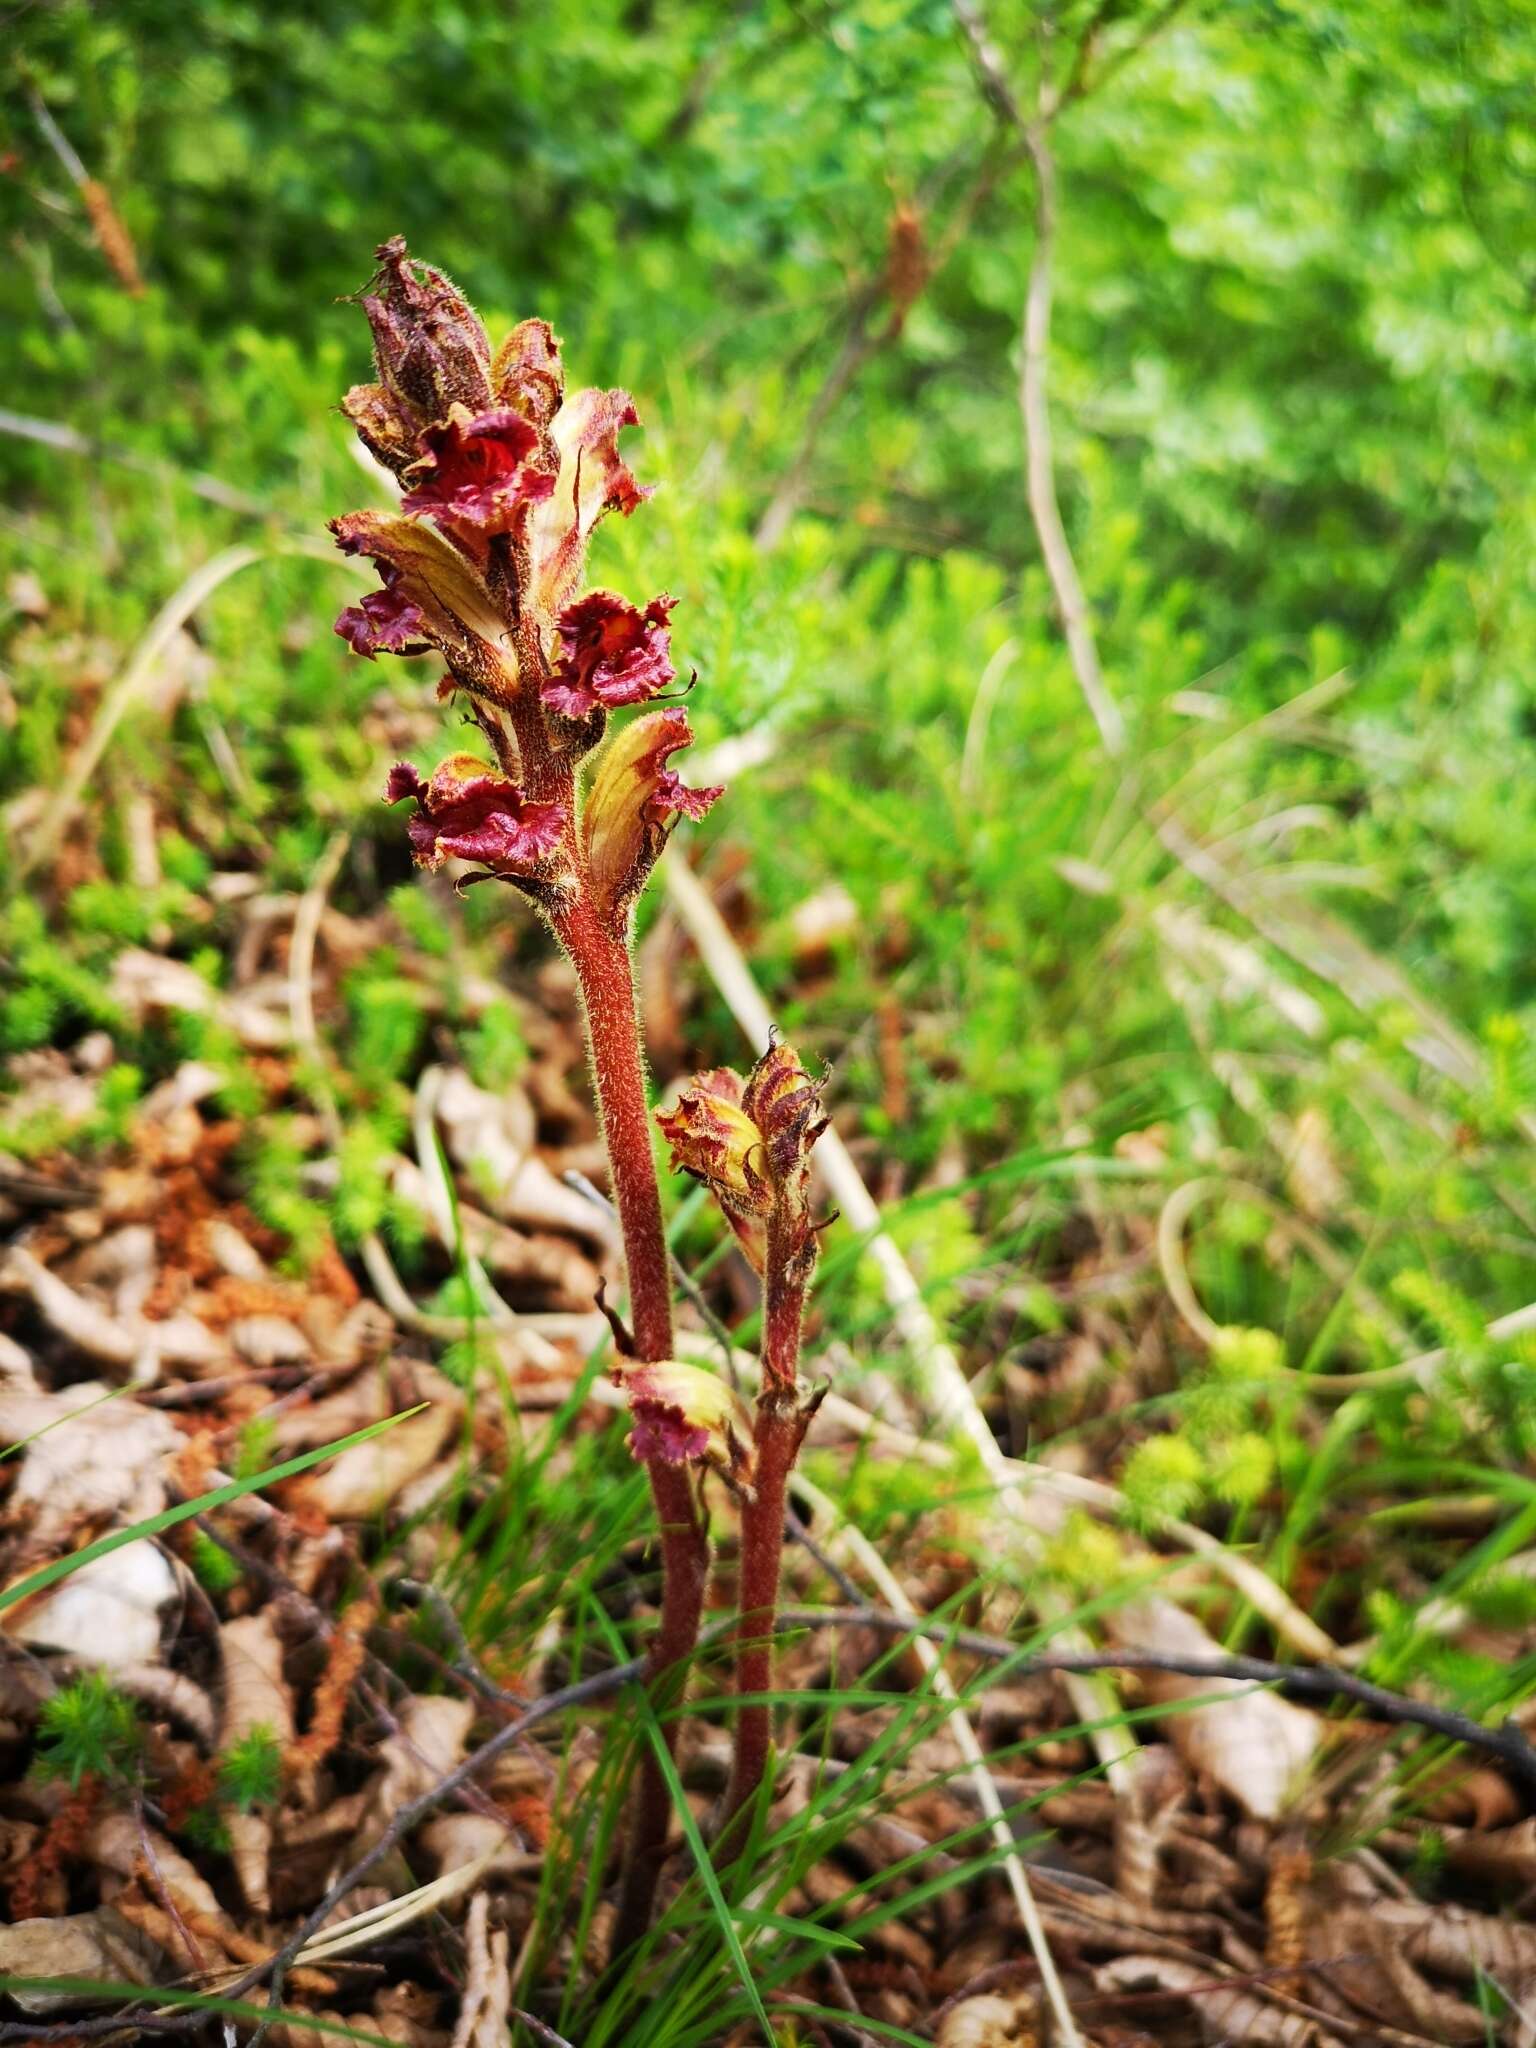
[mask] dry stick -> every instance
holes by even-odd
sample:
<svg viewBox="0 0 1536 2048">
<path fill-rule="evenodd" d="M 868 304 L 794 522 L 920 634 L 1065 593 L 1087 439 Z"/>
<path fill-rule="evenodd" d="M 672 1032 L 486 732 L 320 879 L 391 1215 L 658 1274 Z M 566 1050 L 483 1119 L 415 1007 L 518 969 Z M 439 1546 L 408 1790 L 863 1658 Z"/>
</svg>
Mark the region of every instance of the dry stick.
<svg viewBox="0 0 1536 2048">
<path fill-rule="evenodd" d="M 242 545 L 226 549 L 196 569 L 158 611 L 123 672 L 105 694 L 91 729 L 29 839 L 16 858 L 19 879 L 50 859 L 89 781 L 103 757 L 120 722 L 151 677 L 155 667 L 178 632 L 212 591 L 234 574 L 264 559 L 266 551 Z"/>
<path fill-rule="evenodd" d="M 942 1653 L 926 1636 L 916 1634 L 913 1646 L 936 1695 L 949 1706 L 948 1725 L 976 1789 L 977 1799 L 998 1848 L 1019 1917 L 1039 1969 L 1042 1985 L 1054 2016 L 1058 2038 L 1069 2048 L 1082 2048 L 1082 2038 L 1076 2026 L 1002 1800 L 977 1737 L 944 1664 Z M 905 1607 L 904 1592 L 880 1554 L 858 1528 L 839 1514 L 831 1501 L 810 1482 L 797 1473 L 791 1483 L 813 1512 L 829 1516 L 837 1526 L 835 1537 L 895 1612 Z"/>
</svg>

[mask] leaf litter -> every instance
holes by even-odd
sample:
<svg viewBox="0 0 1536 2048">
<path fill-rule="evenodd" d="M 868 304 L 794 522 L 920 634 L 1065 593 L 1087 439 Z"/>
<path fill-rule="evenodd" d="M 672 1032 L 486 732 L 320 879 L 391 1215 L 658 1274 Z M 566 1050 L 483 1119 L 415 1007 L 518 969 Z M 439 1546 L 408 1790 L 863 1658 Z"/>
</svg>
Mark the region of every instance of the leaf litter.
<svg viewBox="0 0 1536 2048">
<path fill-rule="evenodd" d="M 563 1679 L 573 1617 L 552 1602 L 537 1656 L 485 1667 L 395 1588 L 452 1573 L 459 1537 L 532 1448 L 563 1472 L 609 1424 L 602 1400 L 581 1402 L 555 1437 L 545 1431 L 586 1382 L 596 1289 L 623 1281 L 611 1216 L 563 1175 L 601 1171 L 570 1002 L 548 971 L 522 1003 L 531 1063 L 510 1087 L 486 1089 L 440 1044 L 415 1081 L 414 1145 L 383 1163 L 392 1198 L 415 1210 L 437 1290 L 422 1332 L 375 1297 L 368 1267 L 323 1235 L 303 1248 L 251 1203 L 250 1143 L 278 1124 L 322 1216 L 336 1161 L 293 1066 L 281 977 L 282 909 L 244 903 L 245 986 L 227 1002 L 142 948 L 121 956 L 113 985 L 135 1018 L 213 1017 L 257 1077 L 259 1099 L 231 1112 L 225 1072 L 196 1058 L 174 1065 L 87 1170 L 69 1147 L 45 1151 L 5 1191 L 0 1277 L 0 1582 L 259 1467 L 418 1408 L 386 1434 L 158 1538 L 131 1542 L 6 1611 L 0 1626 L 0 1874 L 10 1906 L 0 1970 L 216 1993 L 268 1961 L 365 1851 L 388 1851 L 284 1970 L 279 2041 L 317 2043 L 337 2024 L 421 2048 L 485 2048 L 526 2010 L 536 2040 L 579 1987 L 598 1986 L 610 1907 L 589 1821 L 612 1771 L 607 1708 L 527 1737 L 398 1842 L 391 1827 L 538 1690 Z M 1058 1680 L 1001 1675 L 954 1649 L 943 1659 L 976 1728 L 1078 2027 L 1107 2048 L 1141 2038 L 1300 2042 L 1515 2039 L 1536 1962 L 1527 1922 L 1500 1909 L 1536 1887 L 1528 1820 L 1496 1768 L 1439 1824 L 1380 1801 L 1391 1730 L 1327 1719 L 1266 1689 L 1163 1673 L 1126 1677 L 1119 1698 L 1142 1717 L 1114 1786 L 1094 1780 L 1095 1745 Z M 777 1923 L 859 1928 L 846 1954 L 808 1944 L 777 1995 L 784 2003 L 959 2044 L 1042 2040 L 1050 2024 L 998 1852 L 976 1859 L 986 1812 L 929 1679 L 877 1632 L 796 1631 L 778 1677 L 812 1749 L 786 1755 L 771 1824 L 813 1828 L 818 1853 L 773 1898 Z M 1019 1569 L 978 1577 L 974 1516 L 935 1485 L 896 1561 L 908 1607 L 965 1616 L 1024 1642 L 1030 1582 L 1073 1529 L 1068 1508 L 986 1525 Z M 1156 1546 L 1122 1534 L 1112 1567 L 1141 1588 L 1105 1617 L 1112 1642 L 1179 1655 L 1220 1651 Z M 72 1054 L 13 1061 L 12 1081 L 32 1109 L 81 1123 L 93 1116 L 112 1049 L 86 1040 Z M 314 998 L 330 1029 L 341 1026 L 346 968 L 365 941 L 327 910 Z M 724 1751 L 701 1722 L 686 1728 L 679 1769 L 701 1825 L 720 1791 Z M 126 1703 L 127 1747 L 61 1712 L 94 1673 Z M 1090 1336 L 1083 1371 L 1043 1382 L 1066 1409 L 1094 1396 L 1102 1354 Z M 93 2009 L 67 1994 L 15 1988 L 15 2008 L 34 2019 Z M 617 1618 L 645 1619 L 645 1558 L 631 1542 Z M 1429 1844 L 1463 1897 L 1454 1905 L 1414 1891 Z M 787 1561 L 798 1593 L 824 1600 L 829 1585 L 816 1546 Z M 578 1948 L 574 1905 L 548 1922 L 548 1891 L 599 1887 Z M 847 1462 L 848 1402 L 817 1420 L 814 1444 Z M 874 1476 L 902 1465 L 874 1428 L 858 1452 Z M 689 1880 L 686 1853 L 670 1858 L 666 1896 L 680 1903 Z M 1358 1818 L 1381 1810 L 1383 1852 L 1364 1852 Z M 812 1703 L 831 1688 L 851 1697 L 830 1719 Z M 894 1441 L 915 1418 L 896 1396 Z M 477 1261 L 494 1309 L 467 1283 Z"/>
</svg>

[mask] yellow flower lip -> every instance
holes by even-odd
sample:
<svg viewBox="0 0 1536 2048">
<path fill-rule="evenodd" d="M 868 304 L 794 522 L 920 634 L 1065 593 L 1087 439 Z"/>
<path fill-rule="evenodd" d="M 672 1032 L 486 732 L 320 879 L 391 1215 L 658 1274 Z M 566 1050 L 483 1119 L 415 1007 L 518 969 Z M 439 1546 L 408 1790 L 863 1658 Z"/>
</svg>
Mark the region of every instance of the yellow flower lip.
<svg viewBox="0 0 1536 2048">
<path fill-rule="evenodd" d="M 704 1460 L 722 1465 L 743 1476 L 749 1464 L 750 1423 L 743 1404 L 728 1385 L 708 1370 L 675 1360 L 647 1362 L 624 1361 L 613 1368 L 613 1378 L 627 1396 L 633 1420 L 631 1446 L 637 1458 L 679 1464 Z"/>
</svg>

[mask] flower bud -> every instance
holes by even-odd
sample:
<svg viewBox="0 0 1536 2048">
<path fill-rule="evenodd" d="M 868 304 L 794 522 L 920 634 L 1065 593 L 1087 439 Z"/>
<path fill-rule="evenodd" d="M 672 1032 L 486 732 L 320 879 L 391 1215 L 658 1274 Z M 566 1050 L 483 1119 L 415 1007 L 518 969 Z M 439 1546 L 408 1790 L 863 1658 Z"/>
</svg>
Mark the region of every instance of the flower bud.
<svg viewBox="0 0 1536 2048">
<path fill-rule="evenodd" d="M 598 759 L 583 813 L 582 828 L 594 904 L 615 928 L 619 927 L 660 853 L 679 814 L 701 819 L 723 792 L 723 788 L 689 789 L 665 763 L 671 754 L 692 743 L 693 734 L 683 710 L 670 707 L 634 719 L 611 740 Z"/>
<path fill-rule="evenodd" d="M 457 753 L 441 763 L 425 781 L 410 763 L 398 763 L 391 771 L 383 797 L 391 805 L 412 797 L 419 807 L 407 826 L 414 859 L 421 868 L 436 869 L 449 857 L 482 864 L 494 874 L 518 877 L 557 850 L 567 817 L 563 806 L 529 801 L 515 784 L 492 771 L 475 756 Z"/>
<path fill-rule="evenodd" d="M 613 1368 L 614 1379 L 628 1397 L 633 1423 L 630 1440 L 635 1457 L 642 1460 L 658 1459 L 673 1464 L 701 1461 L 716 1463 L 744 1480 L 750 1470 L 751 1427 L 744 1406 L 727 1384 L 705 1369 L 670 1360 L 648 1363 L 626 1361 Z"/>
<path fill-rule="evenodd" d="M 547 322 L 533 317 L 515 327 L 496 353 L 490 378 L 497 403 L 512 407 L 541 430 L 547 428 L 564 401 L 564 375 L 559 342 Z"/>
<path fill-rule="evenodd" d="M 764 1272 L 769 1253 L 770 1222 L 776 1227 L 783 1256 L 794 1260 L 815 1258 L 809 1194 L 810 1151 L 828 1124 L 821 1105 L 821 1084 L 812 1081 L 791 1048 L 775 1040 L 745 1079 L 727 1068 L 699 1075 L 680 1095 L 672 1111 L 657 1111 L 658 1123 L 672 1150 L 672 1166 L 702 1181 L 714 1195 L 755 1271 Z"/>
<path fill-rule="evenodd" d="M 395 435 L 413 428 L 416 433 L 447 416 L 454 403 L 480 414 L 491 405 L 490 348 L 484 328 L 467 301 L 440 271 L 409 258 L 403 237 L 396 236 L 375 251 L 381 267 L 359 298 L 373 333 L 379 385 L 384 404 L 393 410 Z M 376 410 L 369 415 L 371 423 L 381 417 Z"/>
</svg>

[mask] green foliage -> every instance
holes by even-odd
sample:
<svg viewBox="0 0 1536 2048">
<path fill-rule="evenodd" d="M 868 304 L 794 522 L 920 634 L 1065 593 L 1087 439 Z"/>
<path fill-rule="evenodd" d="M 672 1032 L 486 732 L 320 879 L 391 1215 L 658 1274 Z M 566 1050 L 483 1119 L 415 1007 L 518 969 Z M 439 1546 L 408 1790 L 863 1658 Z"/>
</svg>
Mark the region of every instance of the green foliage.
<svg viewBox="0 0 1536 2048">
<path fill-rule="evenodd" d="M 1204 1460 L 1196 1446 L 1177 1434 L 1149 1437 L 1134 1448 L 1119 1475 L 1119 1483 L 1137 1518 L 1153 1526 L 1161 1518 L 1186 1515 L 1201 1499 L 1206 1477 Z"/>
<path fill-rule="evenodd" d="M 476 1084 L 494 1094 L 507 1089 L 516 1081 L 527 1062 L 528 1049 L 518 1012 L 509 1002 L 493 1001 L 486 1006 L 476 1024 L 462 1036 L 462 1048 L 466 1063 Z"/>
<path fill-rule="evenodd" d="M 199 1583 L 209 1594 L 217 1595 L 231 1590 L 242 1578 L 241 1568 L 229 1552 L 202 1529 L 193 1529 L 188 1546 L 188 1557 L 191 1568 Z M 251 1470 L 262 1470 L 262 1465 L 256 1464 Z"/>
<path fill-rule="evenodd" d="M 218 1783 L 221 1799 L 245 1813 L 257 1806 L 275 1806 L 281 1795 L 282 1748 L 274 1730 L 269 1726 L 258 1724 L 220 1754 L 218 1761 Z"/>
<path fill-rule="evenodd" d="M 43 1704 L 39 1712 L 37 1746 L 33 1764 L 34 1775 L 43 1780 L 64 1780 L 75 1790 L 87 1774 L 115 1782 L 130 1777 L 136 1767 L 146 1735 L 133 1703 L 110 1683 L 103 1673 L 93 1670 L 59 1688 Z"/>
</svg>

